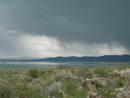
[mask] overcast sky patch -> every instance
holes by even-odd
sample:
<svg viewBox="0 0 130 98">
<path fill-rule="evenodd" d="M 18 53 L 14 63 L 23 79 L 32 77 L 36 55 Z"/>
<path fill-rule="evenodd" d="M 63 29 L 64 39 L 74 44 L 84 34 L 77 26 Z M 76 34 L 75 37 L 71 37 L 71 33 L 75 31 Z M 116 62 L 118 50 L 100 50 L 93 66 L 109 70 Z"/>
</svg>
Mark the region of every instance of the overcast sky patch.
<svg viewBox="0 0 130 98">
<path fill-rule="evenodd" d="M 94 56 L 114 54 L 130 54 L 130 44 L 129 46 L 130 38 L 129 40 L 130 32 L 130 5 L 129 7 L 130 1 L 128 0 L 97 0 L 99 1 L 93 0 L 70 0 L 72 1 L 64 0 L 65 1 L 57 0 L 53 1 L 43 0 L 45 1 L 39 0 L 40 1 L 32 0 L 13 0 L 11 1 L 8 0 L 4 1 L 0 1 L 0 55 L 11 56 L 35 56 L 39 57 L 70 56 L 90 56 Z"/>
</svg>

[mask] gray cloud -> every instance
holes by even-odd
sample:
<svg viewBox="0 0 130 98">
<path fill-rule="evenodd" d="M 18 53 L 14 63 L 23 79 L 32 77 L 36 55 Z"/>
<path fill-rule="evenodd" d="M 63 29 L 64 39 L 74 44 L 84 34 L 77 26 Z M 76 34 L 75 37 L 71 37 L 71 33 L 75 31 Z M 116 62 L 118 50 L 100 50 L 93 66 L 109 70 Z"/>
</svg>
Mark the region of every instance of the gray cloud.
<svg viewBox="0 0 130 98">
<path fill-rule="evenodd" d="M 8 36 L 8 34 L 4 32 L 5 33 L 1 33 L 0 36 L 0 55 L 7 55 L 11 56 L 14 55 L 12 56 L 17 55 L 17 56 L 22 53 L 24 54 L 25 50 L 23 46 L 24 45 L 19 45 L 17 44 L 22 44 L 21 39 L 19 39 L 15 37 L 11 38 L 13 37 Z"/>
<path fill-rule="evenodd" d="M 16 34 L 11 34 L 14 36 L 22 36 L 21 33 L 22 34 L 38 35 L 39 36 L 43 35 L 48 36 L 54 37 L 64 43 L 65 42 L 69 43 L 74 42 L 82 43 L 86 44 L 107 44 L 111 46 L 112 42 L 118 43 L 123 46 L 127 49 L 130 49 L 130 44 L 129 46 L 130 38 L 129 40 L 130 32 L 130 17 L 129 19 L 130 13 L 130 5 L 129 7 L 130 1 L 128 0 L 81 0 L 83 1 L 77 0 L 54 0 L 56 1 L 50 0 L 52 1 L 44 0 L 45 1 L 39 0 L 40 1 L 32 0 L 16 0 L 10 1 L 1 1 L 0 6 L 0 27 L 3 27 L 5 31 L 6 30 L 14 30 L 20 32 L 21 34 L 18 35 Z"/>
</svg>

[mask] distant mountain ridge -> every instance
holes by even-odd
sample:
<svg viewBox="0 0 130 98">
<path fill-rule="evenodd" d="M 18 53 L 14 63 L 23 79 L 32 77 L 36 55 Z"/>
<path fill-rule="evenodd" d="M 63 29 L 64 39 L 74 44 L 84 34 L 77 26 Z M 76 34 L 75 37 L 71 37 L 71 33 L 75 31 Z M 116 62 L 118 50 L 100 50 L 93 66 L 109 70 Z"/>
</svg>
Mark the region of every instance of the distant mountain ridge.
<svg viewBox="0 0 130 98">
<path fill-rule="evenodd" d="M 4 60 L 11 61 L 130 61 L 130 55 L 125 55 L 127 54 L 123 55 L 107 55 L 95 57 L 91 56 L 90 57 L 88 56 L 79 57 L 75 56 L 65 57 L 55 57 L 41 58 L 21 58 L 23 57 L 19 58 L 12 58 L 8 59 L 10 58 L 6 59 L 5 58 L 3 59 L 0 58 L 0 61 L 6 61 Z"/>
<path fill-rule="evenodd" d="M 90 56 L 76 57 L 77 56 L 73 57 L 75 56 L 71 57 L 73 56 L 69 57 L 57 57 L 45 59 L 38 59 L 41 61 L 130 61 L 130 55 L 103 55 L 105 56 L 92 57 L 94 56 L 88 57 Z"/>
</svg>

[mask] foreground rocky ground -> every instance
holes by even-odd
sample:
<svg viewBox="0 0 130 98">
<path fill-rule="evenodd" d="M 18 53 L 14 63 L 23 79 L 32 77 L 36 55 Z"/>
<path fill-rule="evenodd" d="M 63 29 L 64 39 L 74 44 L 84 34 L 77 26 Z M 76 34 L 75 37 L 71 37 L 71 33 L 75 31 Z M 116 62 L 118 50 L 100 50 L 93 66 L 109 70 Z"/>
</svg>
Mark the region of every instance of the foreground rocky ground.
<svg viewBox="0 0 130 98">
<path fill-rule="evenodd" d="M 94 67 L 76 68 L 72 68 L 65 66 L 61 66 L 55 69 L 34 69 L 26 70 L 28 69 L 22 70 L 24 69 L 19 70 L 3 69 L 0 70 L 0 98 L 130 98 L 130 66 L 128 65 L 122 65 L 118 67 L 97 67 L 99 68 Z"/>
</svg>

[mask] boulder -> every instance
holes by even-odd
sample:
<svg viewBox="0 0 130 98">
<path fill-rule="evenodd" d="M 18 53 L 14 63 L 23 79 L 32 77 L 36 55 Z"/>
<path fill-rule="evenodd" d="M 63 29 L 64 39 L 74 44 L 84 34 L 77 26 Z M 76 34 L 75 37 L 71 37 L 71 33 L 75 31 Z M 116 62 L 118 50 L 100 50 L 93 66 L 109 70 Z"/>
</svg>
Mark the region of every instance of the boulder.
<svg viewBox="0 0 130 98">
<path fill-rule="evenodd" d="M 118 71 L 116 70 L 114 71 L 116 75 L 118 75 L 121 79 L 123 84 L 123 88 L 119 88 L 114 90 L 116 91 L 112 93 L 112 97 L 115 98 L 130 98 L 130 69 L 127 68 L 127 70 Z"/>
<path fill-rule="evenodd" d="M 87 98 L 105 98 L 103 95 L 93 92 L 88 92 Z"/>
<path fill-rule="evenodd" d="M 86 88 L 90 90 L 90 91 L 94 91 L 100 89 L 98 88 L 102 88 L 102 85 L 97 82 L 96 80 L 92 79 L 86 79 L 86 80 L 82 82 L 81 86 L 84 88 Z"/>
</svg>

